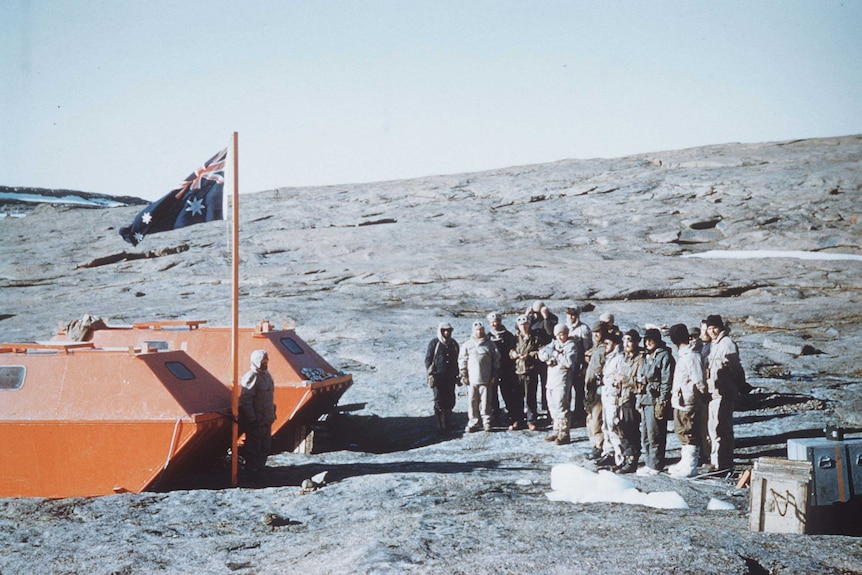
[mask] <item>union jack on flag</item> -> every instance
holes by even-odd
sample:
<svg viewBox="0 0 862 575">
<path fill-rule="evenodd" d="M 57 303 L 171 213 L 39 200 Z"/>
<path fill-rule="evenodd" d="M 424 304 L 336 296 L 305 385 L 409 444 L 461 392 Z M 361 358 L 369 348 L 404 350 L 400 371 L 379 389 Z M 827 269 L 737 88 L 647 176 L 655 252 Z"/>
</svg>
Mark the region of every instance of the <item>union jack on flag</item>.
<svg viewBox="0 0 862 575">
<path fill-rule="evenodd" d="M 130 226 L 121 228 L 119 232 L 122 238 L 136 247 L 147 235 L 211 221 L 223 219 L 222 201 L 224 184 L 224 171 L 228 149 L 224 148 L 186 178 L 179 186 L 160 199 L 152 203 L 136 215 Z"/>
</svg>

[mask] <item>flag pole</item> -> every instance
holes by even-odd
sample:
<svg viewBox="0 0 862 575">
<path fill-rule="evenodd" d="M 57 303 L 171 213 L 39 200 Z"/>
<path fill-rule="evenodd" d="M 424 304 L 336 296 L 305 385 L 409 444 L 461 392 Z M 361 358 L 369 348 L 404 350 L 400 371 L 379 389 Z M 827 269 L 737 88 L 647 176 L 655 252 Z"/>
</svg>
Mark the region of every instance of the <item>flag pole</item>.
<svg viewBox="0 0 862 575">
<path fill-rule="evenodd" d="M 238 353 L 239 285 L 239 221 L 238 158 L 238 133 L 233 131 L 233 160 L 234 188 L 232 208 L 233 212 L 232 241 L 232 321 L 231 325 L 232 381 L 231 407 L 232 413 L 231 474 L 231 486 L 235 488 L 238 484 L 238 449 L 239 427 L 238 423 L 240 387 L 239 378 Z"/>
</svg>

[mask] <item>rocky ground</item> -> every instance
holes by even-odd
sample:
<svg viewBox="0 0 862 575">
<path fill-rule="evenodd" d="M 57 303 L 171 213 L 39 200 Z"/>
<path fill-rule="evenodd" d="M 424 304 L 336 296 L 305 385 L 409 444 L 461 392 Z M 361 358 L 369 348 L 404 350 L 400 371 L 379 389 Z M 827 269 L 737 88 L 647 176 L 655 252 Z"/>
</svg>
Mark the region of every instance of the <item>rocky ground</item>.
<svg viewBox="0 0 862 575">
<path fill-rule="evenodd" d="M 736 477 L 680 481 L 664 475 L 630 479 L 641 491 L 678 491 L 691 509 L 663 510 L 614 503 L 574 504 L 549 501 L 551 467 L 568 461 L 589 467 L 584 429 L 575 429 L 573 445 L 547 445 L 538 431 L 437 435 L 421 360 L 439 320 L 450 319 L 460 341 L 489 310 L 501 311 L 511 330 L 515 314 L 539 298 L 558 314 L 574 301 L 586 305 L 588 323 L 607 310 L 624 329 L 652 324 L 695 323 L 712 312 L 729 320 L 755 393 L 736 411 L 737 471 L 747 469 L 758 456 L 783 456 L 787 438 L 817 436 L 825 425 L 843 425 L 854 438 L 862 431 L 860 213 L 862 136 L 761 144 L 732 144 L 606 160 L 575 160 L 485 172 L 360 185 L 280 189 L 241 195 L 241 323 L 296 321 L 298 333 L 338 367 L 353 374 L 355 383 L 317 434 L 316 454 L 275 454 L 265 479 L 227 490 L 223 472 L 210 471 L 171 491 L 84 499 L 7 499 L 0 502 L 0 573 L 190 573 L 862 573 L 862 545 L 856 537 L 832 535 L 796 536 L 748 531 L 748 490 L 736 488 Z M 230 318 L 229 231 L 219 222 L 147 237 L 137 249 L 123 243 L 116 230 L 130 222 L 138 207 L 90 209 L 41 205 L 24 218 L 0 220 L 0 341 L 48 340 L 58 324 L 90 313 L 121 323 L 150 319 L 204 319 L 225 326 Z M 713 250 L 795 250 L 857 257 L 846 261 L 774 257 L 742 260 L 681 257 Z M 300 486 L 304 479 L 327 470 L 327 485 L 307 493 Z M 711 497 L 734 504 L 734 511 L 706 510 Z M 458 397 L 459 423 L 464 424 L 465 397 Z M 670 457 L 678 457 L 678 444 L 670 440 Z"/>
</svg>

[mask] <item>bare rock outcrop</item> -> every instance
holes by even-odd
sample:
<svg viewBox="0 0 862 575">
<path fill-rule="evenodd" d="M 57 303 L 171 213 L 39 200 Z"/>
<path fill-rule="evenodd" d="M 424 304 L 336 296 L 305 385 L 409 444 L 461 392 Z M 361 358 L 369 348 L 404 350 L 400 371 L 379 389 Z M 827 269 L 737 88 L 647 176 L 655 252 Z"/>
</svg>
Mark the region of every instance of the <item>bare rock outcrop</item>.
<svg viewBox="0 0 862 575">
<path fill-rule="evenodd" d="M 489 310 L 503 312 L 506 324 L 537 298 L 560 315 L 570 303 L 584 303 L 588 323 L 610 311 L 624 329 L 678 323 L 696 325 L 708 314 L 719 313 L 731 324 L 753 391 L 736 409 L 737 467 L 743 470 L 760 456 L 781 456 L 788 438 L 814 436 L 826 425 L 841 425 L 856 433 L 862 426 L 862 371 L 857 361 L 862 344 L 862 262 L 778 257 L 738 260 L 685 257 L 713 250 L 790 250 L 861 255 L 862 136 L 756 144 L 731 144 L 610 159 L 575 160 L 388 182 L 311 188 L 286 187 L 242 196 L 240 236 L 240 323 L 295 321 L 302 336 L 338 368 L 352 371 L 356 382 L 329 421 L 319 455 L 277 454 L 267 481 L 240 489 L 197 489 L 72 501 L 0 500 L 0 571 L 13 573 L 41 565 L 47 570 L 99 573 L 144 571 L 189 572 L 327 572 L 539 572 L 858 573 L 862 552 L 856 538 L 797 537 L 747 532 L 747 492 L 721 480 L 675 481 L 666 476 L 635 478 L 641 491 L 678 490 L 692 508 L 683 512 L 607 504 L 561 504 L 545 499 L 551 465 L 565 460 L 589 466 L 584 430 L 573 430 L 574 443 L 559 449 L 532 432 L 440 437 L 433 431 L 431 403 L 424 377 L 423 352 L 441 318 L 451 321 L 460 341 Z M 203 319 L 214 325 L 230 324 L 230 236 L 227 223 L 215 222 L 147 237 L 138 250 L 130 250 L 116 231 L 131 220 L 139 208 L 84 209 L 42 206 L 23 218 L 0 221 L 0 342 L 51 338 L 59 321 L 91 314 L 119 323 L 164 319 Z M 608 535 L 626 541 L 634 562 L 625 562 L 606 544 Z M 302 480 L 328 469 L 326 486 L 303 493 Z M 710 498 L 732 501 L 734 511 L 706 511 Z"/>
</svg>

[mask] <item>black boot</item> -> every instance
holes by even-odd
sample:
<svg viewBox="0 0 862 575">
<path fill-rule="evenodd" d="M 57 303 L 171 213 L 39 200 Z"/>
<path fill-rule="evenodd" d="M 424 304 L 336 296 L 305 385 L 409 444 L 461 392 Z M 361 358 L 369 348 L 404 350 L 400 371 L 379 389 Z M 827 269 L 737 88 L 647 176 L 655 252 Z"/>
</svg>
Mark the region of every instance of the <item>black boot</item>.
<svg viewBox="0 0 862 575">
<path fill-rule="evenodd" d="M 637 458 L 631 457 L 630 456 L 624 458 L 622 463 L 618 465 L 613 468 L 614 473 L 623 474 L 629 474 L 634 473 L 637 469 L 637 465 L 638 461 Z"/>
<path fill-rule="evenodd" d="M 596 460 L 600 459 L 602 455 L 602 451 L 601 448 L 597 447 L 593 447 L 591 451 L 586 457 L 586 459 L 591 460 Z"/>
<path fill-rule="evenodd" d="M 608 453 L 601 457 L 595 461 L 596 466 L 601 467 L 613 467 L 615 460 L 613 453 Z"/>
</svg>

